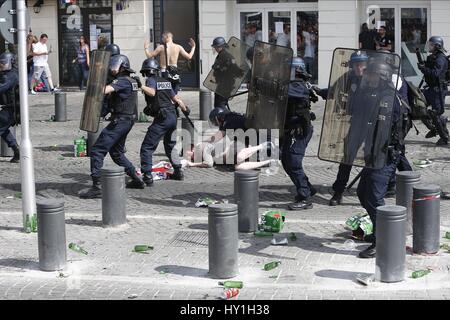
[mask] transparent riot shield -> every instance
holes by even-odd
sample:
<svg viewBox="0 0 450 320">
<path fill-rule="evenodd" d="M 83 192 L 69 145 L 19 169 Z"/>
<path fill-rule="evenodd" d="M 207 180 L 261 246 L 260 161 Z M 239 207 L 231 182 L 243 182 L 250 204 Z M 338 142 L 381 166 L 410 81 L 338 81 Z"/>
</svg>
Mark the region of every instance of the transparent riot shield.
<svg viewBox="0 0 450 320">
<path fill-rule="evenodd" d="M 287 106 L 288 94 L 287 95 L 290 80 L 293 52 L 291 48 L 255 41 L 252 76 L 249 88 L 248 101 L 246 114 L 247 120 L 247 127 L 257 129 L 276 129 L 280 130 L 280 134 L 283 132 Z"/>
<path fill-rule="evenodd" d="M 90 70 L 84 100 L 82 113 L 80 123 L 80 129 L 85 131 L 94 132 L 98 131 L 99 124 L 104 96 L 104 91 L 106 83 L 111 53 L 109 51 L 99 50 L 95 50 L 92 54 Z"/>
<path fill-rule="evenodd" d="M 245 79 L 247 79 L 250 68 L 247 56 L 247 52 L 250 48 L 249 46 L 237 38 L 231 37 L 228 43 L 228 47 L 218 55 L 214 63 L 210 72 L 204 82 L 203 85 L 207 88 L 223 97 L 228 98 L 234 95 L 238 90 Z"/>
<path fill-rule="evenodd" d="M 393 105 L 396 94 L 397 78 L 392 75 L 399 75 L 400 59 L 398 55 L 386 52 L 372 51 L 360 51 L 356 49 L 336 48 L 333 57 L 327 99 L 325 109 L 318 156 L 322 160 L 377 169 L 381 168 L 386 164 L 391 134 Z"/>
</svg>

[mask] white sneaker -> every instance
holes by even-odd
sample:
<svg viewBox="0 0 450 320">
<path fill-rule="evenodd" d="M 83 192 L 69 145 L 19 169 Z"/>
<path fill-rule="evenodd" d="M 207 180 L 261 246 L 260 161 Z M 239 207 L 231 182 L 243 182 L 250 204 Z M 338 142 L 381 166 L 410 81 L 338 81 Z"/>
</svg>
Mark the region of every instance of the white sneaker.
<svg viewBox="0 0 450 320">
<path fill-rule="evenodd" d="M 52 94 L 56 92 L 60 92 L 63 91 L 59 88 L 53 88 L 51 91 Z"/>
<path fill-rule="evenodd" d="M 29 92 L 33 95 L 37 95 L 37 91 L 36 93 L 33 89 Z"/>
</svg>

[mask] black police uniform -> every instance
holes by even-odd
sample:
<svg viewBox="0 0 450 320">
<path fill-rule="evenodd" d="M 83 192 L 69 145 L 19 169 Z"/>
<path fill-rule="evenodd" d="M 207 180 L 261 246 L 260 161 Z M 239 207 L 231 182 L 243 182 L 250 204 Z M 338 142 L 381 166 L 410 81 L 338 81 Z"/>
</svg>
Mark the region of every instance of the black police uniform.
<svg viewBox="0 0 450 320">
<path fill-rule="evenodd" d="M 439 135 L 443 144 L 447 144 L 449 137 L 449 133 L 446 127 L 447 119 L 443 117 L 445 102 L 445 97 L 447 93 L 447 83 L 445 77 L 448 67 L 448 60 L 444 53 L 440 51 L 438 51 L 428 56 L 424 66 L 420 68 L 424 75 L 425 81 L 429 87 L 423 91 L 428 103 L 432 106 L 432 110 L 429 111 L 429 117 L 422 122 L 429 128 L 431 132 L 430 136 L 437 134 Z"/>
<path fill-rule="evenodd" d="M 310 98 L 311 92 L 306 86 L 304 82 L 296 81 L 289 84 L 288 95 L 288 105 L 285 124 L 285 133 L 281 143 L 282 152 L 281 159 L 283 167 L 296 187 L 297 192 L 296 201 L 300 202 L 304 201 L 308 202 L 306 206 L 298 207 L 298 209 L 305 209 L 313 207 L 310 198 L 317 192 L 310 183 L 308 178 L 303 169 L 302 162 L 305 155 L 307 146 L 313 135 L 313 129 L 310 108 Z M 288 207 L 291 209 L 296 210 L 295 204 Z"/>
<path fill-rule="evenodd" d="M 2 108 L 0 112 L 0 137 L 6 142 L 8 146 L 14 150 L 14 156 L 11 162 L 19 162 L 19 151 L 17 142 L 14 136 L 9 129 L 11 127 L 17 124 L 20 120 L 19 111 L 20 113 L 19 88 L 18 86 L 19 82 L 19 76 L 16 68 L 12 68 L 11 70 L 0 73 L 0 104 Z"/>
<path fill-rule="evenodd" d="M 391 135 L 387 153 L 388 155 L 386 164 L 380 169 L 363 168 L 361 178 L 357 190 L 357 194 L 361 204 L 365 208 L 369 215 L 373 224 L 372 246 L 360 253 L 360 257 L 367 258 L 374 257 L 375 251 L 376 213 L 376 208 L 385 204 L 384 199 L 387 192 L 390 179 L 395 173 L 399 162 L 399 157 L 402 151 L 401 141 L 404 140 L 403 129 L 404 122 L 401 115 L 402 114 L 399 100 L 395 98 L 392 113 L 392 124 Z M 379 93 L 380 98 L 383 99 L 383 93 Z M 385 108 L 380 108 L 380 112 L 384 109 Z M 379 140 L 385 140 L 385 137 Z"/>
<path fill-rule="evenodd" d="M 230 92 L 234 83 L 233 79 L 228 79 L 229 75 L 230 69 L 234 71 L 236 77 L 242 76 L 242 70 L 238 68 L 238 67 L 234 61 L 234 57 L 225 49 L 219 52 L 212 67 L 214 76 L 217 80 L 218 84 L 217 91 Z M 228 103 L 229 99 L 219 95 L 220 94 L 214 93 L 214 107 L 218 107 L 229 108 Z M 224 76 L 226 71 L 227 77 Z"/>
<path fill-rule="evenodd" d="M 135 121 L 135 111 L 137 103 L 137 97 L 138 85 L 137 81 L 127 75 L 119 75 L 111 84 L 115 91 L 111 93 L 110 104 L 112 116 L 111 121 L 103 130 L 92 148 L 91 155 L 91 175 L 94 181 L 100 179 L 100 171 L 103 165 L 104 158 L 108 152 L 113 160 L 116 164 L 125 168 L 125 172 L 134 179 L 136 175 L 136 170 L 132 163 L 125 157 L 125 144 L 127 136 L 134 125 Z"/>
<path fill-rule="evenodd" d="M 172 102 L 172 98 L 176 95 L 172 88 L 171 82 L 164 78 L 154 76 L 146 78 L 146 86 L 155 89 L 156 95 L 152 97 L 145 95 L 147 104 L 152 110 L 153 122 L 149 127 L 140 149 L 141 165 L 141 169 L 143 173 L 147 178 L 151 177 L 152 166 L 153 164 L 152 157 L 162 137 L 164 137 L 164 147 L 166 155 L 176 171 L 180 170 L 181 164 L 177 150 L 175 149 L 176 139 L 173 135 L 177 127 L 177 114 L 175 105 Z"/>
<path fill-rule="evenodd" d="M 387 46 L 392 44 L 392 40 L 387 37 L 386 35 L 382 37 L 379 35 L 377 35 L 375 39 L 375 42 L 382 48 L 386 48 Z"/>
</svg>

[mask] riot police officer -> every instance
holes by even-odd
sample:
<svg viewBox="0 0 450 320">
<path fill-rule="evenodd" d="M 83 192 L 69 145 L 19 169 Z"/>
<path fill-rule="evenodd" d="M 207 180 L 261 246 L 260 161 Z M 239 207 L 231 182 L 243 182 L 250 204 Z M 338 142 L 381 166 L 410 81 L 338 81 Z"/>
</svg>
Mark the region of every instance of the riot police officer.
<svg viewBox="0 0 450 320">
<path fill-rule="evenodd" d="M 138 173 L 132 163 L 126 158 L 124 150 L 127 136 L 134 125 L 135 121 L 135 109 L 137 102 L 137 93 L 140 85 L 139 78 L 131 78 L 130 74 L 135 73 L 130 67 L 129 59 L 123 55 L 116 55 L 111 58 L 109 66 L 109 71 L 114 79 L 111 84 L 105 87 L 105 94 L 110 94 L 111 117 L 111 121 L 109 125 L 105 127 L 92 148 L 91 155 L 91 176 L 93 181 L 93 185 L 88 191 L 80 193 L 80 197 L 89 199 L 101 197 L 100 180 L 100 172 L 105 157 L 108 152 L 112 159 L 116 164 L 125 168 L 126 174 L 132 178 L 134 188 L 138 187 L 143 189 L 145 186 L 140 173 Z"/>
<path fill-rule="evenodd" d="M 101 117 L 104 118 L 110 113 L 109 100 L 110 95 L 106 95 L 103 102 L 101 114 Z M 114 44 L 108 44 L 104 49 L 105 51 L 109 51 L 111 53 L 111 57 L 118 55 L 120 55 L 120 49 L 118 45 Z M 106 84 L 109 85 L 113 80 L 112 74 L 108 74 Z"/>
<path fill-rule="evenodd" d="M 359 86 L 364 72 L 367 66 L 368 56 L 363 51 L 356 51 L 350 56 L 349 65 L 350 70 L 344 83 L 343 88 L 340 88 L 342 95 L 338 93 L 342 99 L 342 103 L 349 104 L 351 103 L 347 99 L 347 93 L 354 93 Z M 345 164 L 341 164 L 340 163 L 336 180 L 332 186 L 334 193 L 329 202 L 329 206 L 336 206 L 341 204 L 344 191 L 349 180 L 352 167 L 352 165 Z M 321 90 L 315 89 L 323 99 L 327 99 L 329 89 L 323 89 Z M 331 91 L 336 93 L 337 88 L 333 88 Z M 342 83 L 338 79 L 337 84 Z"/>
<path fill-rule="evenodd" d="M 281 160 L 283 167 L 296 187 L 297 193 L 295 198 L 295 202 L 288 206 L 290 210 L 300 210 L 311 209 L 313 206 L 311 198 L 316 192 L 315 188 L 311 185 L 305 172 L 302 163 L 309 142 L 313 134 L 313 129 L 312 122 L 315 118 L 314 114 L 310 112 L 311 100 L 317 103 L 317 96 L 306 85 L 306 81 L 311 77 L 306 71 L 306 67 L 302 58 L 297 57 L 292 59 L 292 67 L 293 71 L 291 77 L 292 80 L 289 86 L 288 93 L 288 104 L 285 125 L 285 130 L 281 145 L 282 151 Z"/>
<path fill-rule="evenodd" d="M 10 162 L 17 163 L 20 161 L 20 156 L 19 147 L 15 138 L 9 129 L 9 128 L 20 123 L 20 118 L 19 86 L 19 77 L 17 68 L 15 55 L 9 52 L 6 52 L 0 55 L 0 103 L 1 107 L 0 116 L 0 137 L 5 140 L 8 146 L 13 149 L 14 155 Z"/>
<path fill-rule="evenodd" d="M 383 150 L 382 146 L 386 145 L 386 141 L 389 141 L 387 149 L 387 161 L 383 166 L 378 162 L 385 158 L 378 155 L 372 155 L 379 160 L 375 160 L 371 157 L 366 158 L 366 163 L 371 165 L 371 168 L 365 167 L 362 171 L 361 179 L 357 189 L 357 194 L 361 204 L 367 211 L 373 223 L 373 235 L 366 237 L 366 241 L 373 242 L 370 246 L 360 253 L 358 257 L 365 258 L 373 258 L 376 254 L 376 240 L 375 236 L 376 228 L 376 208 L 385 204 L 384 199 L 387 191 L 390 178 L 395 173 L 399 160 L 399 156 L 402 151 L 403 129 L 404 122 L 401 116 L 401 106 L 398 99 L 394 99 L 394 103 L 392 112 L 391 133 L 390 138 L 386 135 L 390 132 L 385 128 L 381 129 L 380 121 L 386 121 L 389 117 L 383 113 L 389 108 L 382 108 L 390 98 L 395 89 L 392 83 L 392 67 L 380 58 L 369 62 L 366 72 L 368 73 L 368 90 L 372 92 L 371 95 L 376 101 L 373 105 L 382 106 L 376 109 L 378 109 L 374 127 L 379 129 L 377 136 L 370 147 L 375 146 L 374 150 Z M 372 105 L 370 100 L 368 104 Z"/>
<path fill-rule="evenodd" d="M 432 36 L 427 43 L 427 50 L 431 53 L 427 58 L 425 64 L 418 64 L 419 68 L 424 75 L 425 82 L 429 86 L 423 91 L 428 103 L 433 107 L 429 112 L 429 117 L 423 120 L 424 124 L 431 130 L 427 133 L 426 138 L 430 138 L 439 135 L 440 137 L 436 144 L 439 145 L 448 145 L 449 133 L 446 126 L 447 118 L 443 117 L 445 102 L 445 98 L 447 90 L 446 74 L 448 69 L 448 60 L 445 54 L 444 43 L 442 37 L 436 36 Z"/>
<path fill-rule="evenodd" d="M 183 180 L 184 178 L 178 153 L 175 148 L 176 140 L 173 135 L 177 127 L 177 105 L 181 108 L 184 114 L 188 116 L 190 112 L 189 109 L 175 93 L 169 80 L 160 76 L 159 71 L 159 64 L 153 58 L 149 58 L 144 61 L 141 69 L 141 73 L 146 79 L 146 84 L 141 87 L 144 94 L 147 105 L 145 113 L 155 118 L 149 127 L 140 149 L 141 163 L 141 169 L 144 176 L 144 182 L 149 186 L 153 185 L 152 168 L 152 157 L 162 137 L 164 140 L 164 147 L 166 155 L 169 159 L 174 169 L 174 174 L 170 177 L 175 180 Z M 135 184 L 132 182 L 129 186 L 130 188 Z"/>
</svg>

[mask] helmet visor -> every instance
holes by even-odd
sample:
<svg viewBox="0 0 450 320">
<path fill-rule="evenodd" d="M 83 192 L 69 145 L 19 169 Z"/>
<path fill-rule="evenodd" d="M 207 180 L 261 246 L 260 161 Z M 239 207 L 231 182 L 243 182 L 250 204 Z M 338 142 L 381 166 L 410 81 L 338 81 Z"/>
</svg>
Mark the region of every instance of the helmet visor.
<svg viewBox="0 0 450 320">
<path fill-rule="evenodd" d="M 109 70 L 111 74 L 115 75 L 119 73 L 121 67 L 123 62 L 124 62 L 123 58 L 119 55 L 116 55 L 111 57 L 109 65 Z"/>
</svg>

